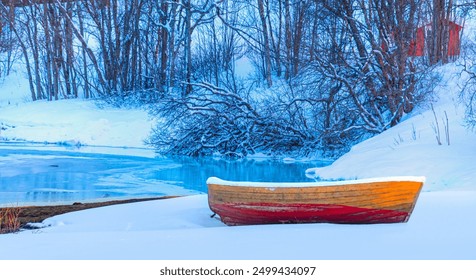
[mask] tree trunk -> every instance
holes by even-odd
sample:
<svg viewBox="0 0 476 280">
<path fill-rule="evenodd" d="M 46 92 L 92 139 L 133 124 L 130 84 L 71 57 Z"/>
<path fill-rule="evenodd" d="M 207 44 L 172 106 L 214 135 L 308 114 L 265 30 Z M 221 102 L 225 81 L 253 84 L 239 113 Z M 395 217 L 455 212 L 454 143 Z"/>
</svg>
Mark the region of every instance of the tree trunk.
<svg viewBox="0 0 476 280">
<path fill-rule="evenodd" d="M 184 37 L 185 43 L 184 49 L 185 55 L 185 63 L 184 61 L 185 67 L 185 86 L 184 97 L 191 93 L 192 89 L 191 81 L 192 61 L 191 48 L 192 34 L 191 23 L 192 17 L 192 13 L 191 0 L 184 1 L 185 9 L 185 39 Z"/>
<path fill-rule="evenodd" d="M 167 14 L 169 13 L 168 8 L 168 3 L 164 0 L 161 5 L 161 10 L 163 14 L 160 20 L 162 26 L 159 30 L 160 34 L 159 36 L 160 40 L 160 74 L 159 89 L 162 93 L 166 91 L 167 81 L 167 69 L 169 57 L 168 58 L 169 48 L 169 31 L 165 27 L 167 23 Z"/>
<path fill-rule="evenodd" d="M 292 39 L 291 20 L 291 16 L 290 5 L 289 0 L 285 0 L 284 6 L 285 12 L 284 10 L 285 24 L 285 41 L 286 53 L 285 74 L 285 79 L 289 79 L 292 75 Z"/>
<path fill-rule="evenodd" d="M 258 6 L 259 14 L 262 26 L 262 32 L 264 43 L 263 41 L 264 52 L 263 57 L 264 55 L 264 63 L 265 61 L 264 69 L 264 73 L 267 83 L 268 87 L 272 87 L 272 83 L 271 70 L 272 70 L 271 61 L 270 46 L 268 29 L 265 12 L 263 0 L 258 0 Z"/>
</svg>

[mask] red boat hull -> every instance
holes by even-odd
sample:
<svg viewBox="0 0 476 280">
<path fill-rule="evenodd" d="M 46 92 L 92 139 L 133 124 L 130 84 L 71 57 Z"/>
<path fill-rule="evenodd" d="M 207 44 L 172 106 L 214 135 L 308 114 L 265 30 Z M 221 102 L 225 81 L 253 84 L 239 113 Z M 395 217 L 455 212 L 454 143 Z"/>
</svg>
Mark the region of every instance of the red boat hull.
<svg viewBox="0 0 476 280">
<path fill-rule="evenodd" d="M 226 203 L 222 204 L 216 204 L 211 208 L 213 212 L 219 213 L 223 222 L 228 225 L 245 225 L 266 224 L 289 223 L 333 223 L 356 224 L 391 223 L 406 222 L 409 217 L 409 213 L 402 211 L 379 209 L 370 209 L 340 205 L 316 204 L 283 204 L 261 203 L 249 204 Z"/>
</svg>

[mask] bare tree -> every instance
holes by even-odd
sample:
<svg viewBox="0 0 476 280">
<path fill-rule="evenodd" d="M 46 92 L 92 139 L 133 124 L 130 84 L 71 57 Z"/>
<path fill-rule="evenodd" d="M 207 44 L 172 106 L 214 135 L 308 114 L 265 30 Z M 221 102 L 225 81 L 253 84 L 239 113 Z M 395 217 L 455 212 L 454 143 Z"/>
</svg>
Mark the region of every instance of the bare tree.
<svg viewBox="0 0 476 280">
<path fill-rule="evenodd" d="M 432 9 L 430 16 L 431 28 L 428 29 L 427 40 L 426 39 L 427 47 L 427 51 L 430 64 L 435 64 L 439 62 L 448 63 L 448 52 L 450 28 L 450 22 L 455 20 L 453 6 L 453 0 L 433 0 Z"/>
<path fill-rule="evenodd" d="M 26 65 L 31 96 L 33 101 L 37 100 L 37 98 L 32 70 L 32 66 L 29 58 L 28 53 L 29 48 L 24 41 L 21 33 L 16 24 L 16 18 L 14 10 L 14 6 L 13 3 L 7 3 L 10 5 L 6 5 L 2 2 L 0 5 L 1 10 L 2 22 L 6 23 L 17 39 L 23 55 Z"/>
<path fill-rule="evenodd" d="M 394 2 L 376 0 L 370 1 L 350 1 L 331 2 L 325 3 L 327 8 L 335 15 L 348 30 L 355 51 L 342 51 L 340 57 L 344 63 L 343 67 L 323 59 L 319 59 L 321 65 L 330 71 L 324 71 L 326 76 L 342 83 L 345 90 L 352 99 L 362 121 L 362 127 L 369 131 L 380 132 L 398 123 L 405 112 L 410 112 L 423 93 L 418 87 L 424 73 L 425 66 L 414 61 L 408 56 L 409 47 L 418 22 L 418 12 L 419 2 L 414 0 Z"/>
<path fill-rule="evenodd" d="M 264 59 L 264 65 L 265 77 L 269 88 L 270 87 L 272 86 L 271 70 L 272 72 L 271 59 L 271 55 L 270 44 L 267 15 L 266 16 L 264 5 L 264 1 L 262 0 L 257 0 L 259 15 L 261 21 L 263 41 L 263 45 L 264 51 L 263 55 Z"/>
</svg>

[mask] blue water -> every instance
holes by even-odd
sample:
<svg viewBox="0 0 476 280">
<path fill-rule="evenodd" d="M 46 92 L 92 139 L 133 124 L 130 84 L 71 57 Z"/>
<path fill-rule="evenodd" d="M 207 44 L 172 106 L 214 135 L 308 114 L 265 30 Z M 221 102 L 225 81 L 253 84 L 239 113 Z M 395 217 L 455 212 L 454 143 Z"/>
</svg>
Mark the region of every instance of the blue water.
<svg viewBox="0 0 476 280">
<path fill-rule="evenodd" d="M 170 195 L 183 195 L 207 192 L 206 181 L 208 177 L 214 176 L 229 180 L 244 181 L 268 181 L 285 182 L 312 181 L 304 174 L 307 168 L 326 165 L 326 162 L 302 162 L 286 163 L 282 161 L 264 160 L 249 160 L 229 161 L 210 158 L 154 158 L 86 153 L 74 151 L 49 151 L 5 149 L 0 149 L 0 205 L 30 205 L 81 202 L 85 201 L 148 197 Z"/>
</svg>

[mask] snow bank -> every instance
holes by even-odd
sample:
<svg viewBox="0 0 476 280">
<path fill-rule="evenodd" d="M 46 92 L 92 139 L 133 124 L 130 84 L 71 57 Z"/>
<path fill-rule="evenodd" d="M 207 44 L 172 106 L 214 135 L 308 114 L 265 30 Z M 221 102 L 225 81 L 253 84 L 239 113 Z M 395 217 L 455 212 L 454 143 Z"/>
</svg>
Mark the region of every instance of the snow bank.
<svg viewBox="0 0 476 280">
<path fill-rule="evenodd" d="M 67 146 L 99 146 L 108 147 L 149 148 L 144 143 L 150 132 L 154 122 L 148 115 L 146 111 L 138 109 L 99 108 L 93 100 L 61 100 L 52 102 L 40 101 L 4 106 L 0 111 L 0 122 L 3 128 L 0 134 L 0 138 L 4 141 L 19 141 L 41 143 L 52 143 Z"/>
<path fill-rule="evenodd" d="M 434 110 L 429 109 L 420 113 L 408 116 L 406 120 L 395 127 L 384 132 L 353 147 L 350 152 L 335 161 L 332 165 L 320 168 L 314 168 L 307 170 L 308 177 L 324 180 L 349 179 L 392 176 L 424 176 L 428 179 L 422 191 L 453 190 L 476 190 L 475 180 L 476 168 L 476 150 L 474 146 L 476 142 L 476 133 L 469 131 L 464 123 L 464 106 L 457 103 L 451 97 L 457 96 L 459 88 L 455 85 L 457 79 L 448 73 L 442 83 L 438 95 L 443 97 L 434 104 Z M 438 145 L 437 137 L 439 131 L 441 145 Z M 445 133 L 445 125 L 448 129 L 448 134 Z M 446 134 L 450 139 L 447 143 Z"/>
</svg>

